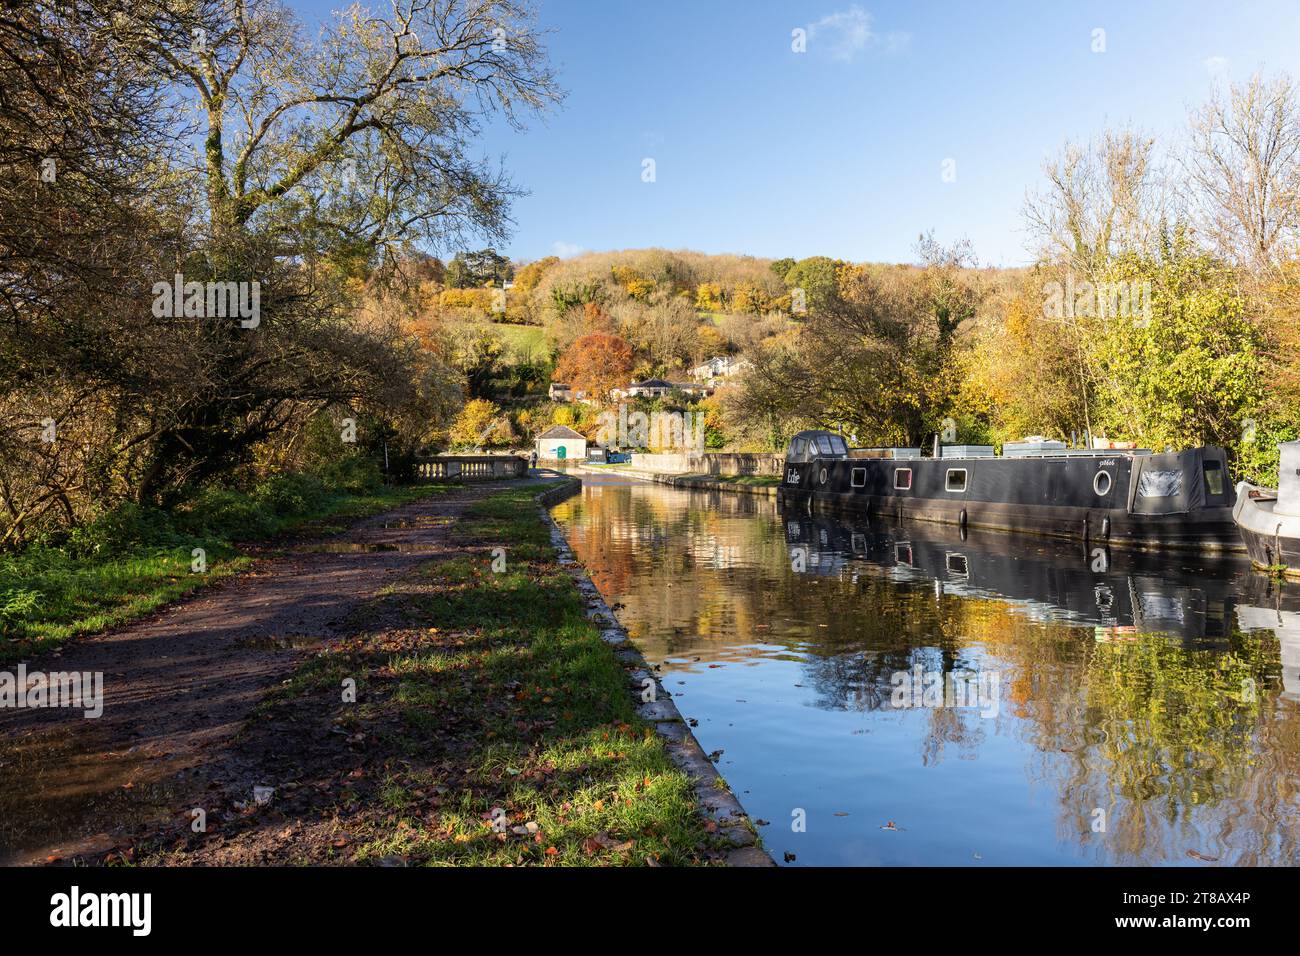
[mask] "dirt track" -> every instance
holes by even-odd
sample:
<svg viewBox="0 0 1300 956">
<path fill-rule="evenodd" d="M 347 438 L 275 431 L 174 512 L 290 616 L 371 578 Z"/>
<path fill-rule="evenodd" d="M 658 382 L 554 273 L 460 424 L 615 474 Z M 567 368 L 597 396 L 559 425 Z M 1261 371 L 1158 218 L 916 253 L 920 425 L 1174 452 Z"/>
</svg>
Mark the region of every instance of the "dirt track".
<svg viewBox="0 0 1300 956">
<path fill-rule="evenodd" d="M 213 774 L 230 772 L 227 746 L 268 688 L 285 678 L 310 648 L 343 635 L 346 616 L 395 576 L 446 549 L 447 523 L 474 501 L 505 485 L 487 482 L 425 499 L 362 521 L 338 537 L 291 546 L 287 556 L 258 559 L 253 569 L 129 626 L 65 645 L 60 652 L 27 662 L 28 671 L 103 672 L 104 712 L 98 719 L 86 719 L 79 709 L 0 710 L 0 864 L 36 863 L 101 852 L 118 844 L 124 833 L 183 812 L 207 788 L 222 785 Z"/>
</svg>

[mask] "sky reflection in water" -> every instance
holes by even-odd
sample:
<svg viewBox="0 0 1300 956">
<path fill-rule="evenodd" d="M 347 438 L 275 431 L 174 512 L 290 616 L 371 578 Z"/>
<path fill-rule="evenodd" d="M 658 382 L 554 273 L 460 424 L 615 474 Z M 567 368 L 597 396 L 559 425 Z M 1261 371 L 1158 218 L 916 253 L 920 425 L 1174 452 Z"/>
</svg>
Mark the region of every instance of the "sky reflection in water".
<svg viewBox="0 0 1300 956">
<path fill-rule="evenodd" d="M 793 852 L 795 865 L 1294 864 L 1297 860 L 1297 780 L 1300 770 L 1300 585 L 1278 585 L 1240 561 L 1086 551 L 1083 545 L 977 532 L 920 523 L 893 525 L 800 512 L 782 515 L 770 500 L 598 478 L 553 511 L 575 550 L 650 662 L 656 664 L 706 751 L 723 750 L 717 765 L 753 816 L 777 861 Z"/>
</svg>

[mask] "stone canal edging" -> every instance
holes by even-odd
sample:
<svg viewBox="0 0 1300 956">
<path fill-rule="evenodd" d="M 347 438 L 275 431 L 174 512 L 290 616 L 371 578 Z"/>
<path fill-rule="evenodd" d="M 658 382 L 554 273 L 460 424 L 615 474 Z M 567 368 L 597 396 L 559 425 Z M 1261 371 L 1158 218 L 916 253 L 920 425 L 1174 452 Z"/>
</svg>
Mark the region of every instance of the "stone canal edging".
<svg viewBox="0 0 1300 956">
<path fill-rule="evenodd" d="M 602 628 L 602 639 L 613 648 L 629 676 L 629 690 L 643 719 L 649 721 L 664 740 L 669 757 L 691 780 L 701 811 L 718 826 L 718 834 L 730 845 L 724 861 L 731 866 L 775 866 L 774 861 L 758 844 L 750 818 L 697 741 L 668 691 L 647 663 L 577 560 L 562 531 L 547 508 L 581 491 L 581 480 L 572 479 L 537 496 L 543 520 L 547 522 L 560 564 L 574 580 L 585 601 L 587 617 Z M 644 701 L 643 693 L 650 680 L 655 690 L 653 701 Z"/>
<path fill-rule="evenodd" d="M 600 470 L 581 468 L 580 473 L 598 475 L 613 475 L 657 483 L 679 488 L 699 490 L 711 490 L 752 495 L 774 499 L 778 497 L 779 486 L 775 485 L 748 485 L 725 481 L 709 475 L 673 474 L 626 469 L 614 470 Z"/>
</svg>

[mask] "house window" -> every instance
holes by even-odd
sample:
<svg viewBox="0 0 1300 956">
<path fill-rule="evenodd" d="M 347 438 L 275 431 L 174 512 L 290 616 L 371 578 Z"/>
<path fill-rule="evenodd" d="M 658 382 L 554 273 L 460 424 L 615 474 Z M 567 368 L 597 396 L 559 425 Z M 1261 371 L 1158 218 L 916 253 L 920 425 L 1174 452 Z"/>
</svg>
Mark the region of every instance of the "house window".
<svg viewBox="0 0 1300 956">
<path fill-rule="evenodd" d="M 851 481 L 852 487 L 865 487 L 866 472 L 866 468 L 853 468 L 851 474 Z"/>
<path fill-rule="evenodd" d="M 897 468 L 894 473 L 894 481 L 893 485 L 896 490 L 910 490 L 912 486 L 912 470 L 909 468 Z"/>
<path fill-rule="evenodd" d="M 963 468 L 959 469 L 947 469 L 945 487 L 947 492 L 960 493 L 964 493 L 967 486 L 967 470 Z"/>
</svg>

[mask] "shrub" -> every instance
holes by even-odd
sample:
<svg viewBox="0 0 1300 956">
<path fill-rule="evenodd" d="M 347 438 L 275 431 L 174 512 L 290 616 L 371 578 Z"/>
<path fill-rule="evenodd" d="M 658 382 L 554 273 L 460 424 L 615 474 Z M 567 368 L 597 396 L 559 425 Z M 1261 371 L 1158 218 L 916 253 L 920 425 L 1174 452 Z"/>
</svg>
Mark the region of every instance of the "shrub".
<svg viewBox="0 0 1300 956">
<path fill-rule="evenodd" d="M 178 517 L 178 524 L 187 531 L 197 535 L 216 534 L 231 540 L 248 540 L 269 536 L 274 532 L 276 523 L 271 510 L 247 494 L 230 489 L 212 487 L 203 490 Z"/>
<path fill-rule="evenodd" d="M 318 478 L 298 473 L 276 475 L 264 482 L 253 491 L 253 498 L 269 508 L 278 517 L 300 516 L 320 510 L 327 504 L 331 496 L 326 484 Z"/>
<path fill-rule="evenodd" d="M 71 554 L 86 557 L 109 557 L 123 554 L 140 546 L 165 545 L 176 541 L 175 530 L 168 515 L 157 508 L 127 502 L 119 505 L 90 522 L 72 530 L 68 539 L 68 549 Z"/>
<path fill-rule="evenodd" d="M 354 495 L 365 495 L 374 493 L 383 483 L 378 463 L 370 458 L 357 455 L 339 459 L 327 466 L 322 476 L 329 485 L 339 491 Z"/>
</svg>

